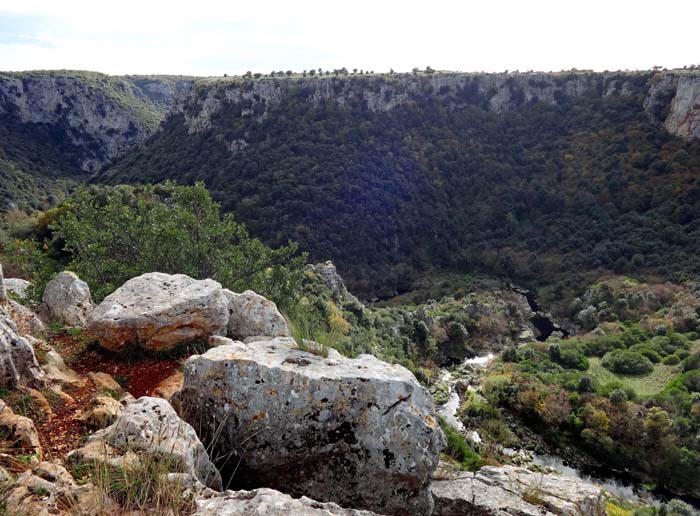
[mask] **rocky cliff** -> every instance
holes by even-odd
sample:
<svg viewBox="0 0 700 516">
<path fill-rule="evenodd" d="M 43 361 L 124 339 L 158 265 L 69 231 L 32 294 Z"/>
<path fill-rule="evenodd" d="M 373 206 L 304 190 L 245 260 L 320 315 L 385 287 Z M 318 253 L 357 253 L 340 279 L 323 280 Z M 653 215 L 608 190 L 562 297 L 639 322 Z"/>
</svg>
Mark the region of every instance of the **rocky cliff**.
<svg viewBox="0 0 700 516">
<path fill-rule="evenodd" d="M 585 95 L 610 96 L 624 96 L 645 95 L 645 107 L 651 118 L 663 124 L 670 133 L 687 139 L 700 137 L 700 74 L 688 72 L 674 72 L 662 73 L 640 72 L 618 73 L 568 73 L 478 74 L 450 73 L 315 77 L 296 78 L 230 79 L 210 79 L 199 81 L 173 112 L 183 112 L 190 133 L 208 130 L 228 105 L 236 105 L 235 116 L 252 117 L 261 122 L 266 116 L 270 108 L 278 105 L 290 97 L 303 97 L 314 107 L 325 101 L 331 101 L 339 107 L 358 104 L 371 112 L 385 112 L 414 101 L 425 94 L 433 95 L 440 104 L 453 110 L 468 105 L 476 105 L 498 113 L 512 111 L 520 107 L 541 102 L 550 105 L 560 105 Z M 227 143 L 233 152 L 246 142 L 239 140 Z"/>
<path fill-rule="evenodd" d="M 667 73 L 665 74 L 658 74 L 650 80 L 649 91 L 645 99 L 645 108 L 653 120 L 662 124 L 669 133 L 687 139 L 695 139 L 700 138 L 700 75 L 696 73 Z"/>
<path fill-rule="evenodd" d="M 3 123 L 39 124 L 50 126 L 55 131 L 61 131 L 66 139 L 84 154 L 78 158 L 78 166 L 84 171 L 94 171 L 105 161 L 118 155 L 134 144 L 142 141 L 156 129 L 165 112 L 179 94 L 187 90 L 193 81 L 189 78 L 171 77 L 113 77 L 94 73 L 80 72 L 28 72 L 24 73 L 0 73 L 0 117 Z"/>
</svg>

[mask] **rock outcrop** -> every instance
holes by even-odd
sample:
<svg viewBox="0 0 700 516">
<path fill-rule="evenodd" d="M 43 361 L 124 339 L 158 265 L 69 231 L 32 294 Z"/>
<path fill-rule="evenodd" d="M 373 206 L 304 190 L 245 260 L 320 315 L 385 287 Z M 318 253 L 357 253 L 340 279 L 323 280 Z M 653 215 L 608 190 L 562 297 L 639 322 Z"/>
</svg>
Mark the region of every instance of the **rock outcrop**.
<svg viewBox="0 0 700 516">
<path fill-rule="evenodd" d="M 38 363 L 32 346 L 26 338 L 19 336 L 17 327 L 5 310 L 0 307 L 0 385 L 7 387 L 13 387 L 19 385 L 29 385 L 45 381 L 45 376 Z"/>
<path fill-rule="evenodd" d="M 5 288 L 7 292 L 13 294 L 19 298 L 25 298 L 28 294 L 28 290 L 31 285 L 29 281 L 23 279 L 17 278 L 5 278 L 3 283 Z"/>
<path fill-rule="evenodd" d="M 63 271 L 46 284 L 42 299 L 42 308 L 48 319 L 58 321 L 68 325 L 82 327 L 86 325 L 88 316 L 94 308 L 89 286 L 74 273 L 69 271 Z"/>
<path fill-rule="evenodd" d="M 644 107 L 652 121 L 662 124 L 668 132 L 685 139 L 700 138 L 700 74 L 685 72 L 658 74 L 650 81 L 649 91 L 644 102 Z"/>
<path fill-rule="evenodd" d="M 331 292 L 335 298 L 342 301 L 359 302 L 357 298 L 349 292 L 342 277 L 338 273 L 335 265 L 329 260 L 323 263 L 307 265 L 307 269 L 317 276 Z"/>
<path fill-rule="evenodd" d="M 148 350 L 169 350 L 181 343 L 216 335 L 225 335 L 229 318 L 227 297 L 223 295 L 221 285 L 213 280 L 196 280 L 185 275 L 171 275 L 155 272 L 142 275 L 130 280 L 104 299 L 90 315 L 88 323 L 88 331 L 97 338 L 104 348 L 114 351 L 118 351 L 128 346 L 139 346 Z"/>
<path fill-rule="evenodd" d="M 484 467 L 474 474 L 470 473 L 462 473 L 457 478 L 449 480 L 436 480 L 431 486 L 435 504 L 434 516 L 465 516 L 473 514 L 507 516 L 540 516 L 544 514 L 555 514 L 559 516 L 606 516 L 605 496 L 600 488 L 579 480 L 560 475 L 535 472 L 522 468 L 511 466 L 501 467 Z"/>
<path fill-rule="evenodd" d="M 45 328 L 44 324 L 39 316 L 31 309 L 11 299 L 5 304 L 6 313 L 8 313 L 17 326 L 18 332 L 22 335 L 37 335 L 46 329 Z"/>
<path fill-rule="evenodd" d="M 16 414 L 11 409 L 3 400 L 0 400 L 0 430 L 5 446 L 22 450 L 26 453 L 35 453 L 40 455 L 42 452 L 42 448 L 39 437 L 34 424 L 30 418 Z"/>
<path fill-rule="evenodd" d="M 43 355 L 41 366 L 48 379 L 60 385 L 70 385 L 78 387 L 84 385 L 85 379 L 81 378 L 76 372 L 68 367 L 59 353 L 54 348 L 49 348 Z"/>
<path fill-rule="evenodd" d="M 271 489 L 263 488 L 250 491 L 229 491 L 212 496 L 200 497 L 195 500 L 196 510 L 193 516 L 237 516 L 241 515 L 252 516 L 372 516 L 376 513 L 362 510 L 344 509 L 334 503 L 320 503 L 306 497 L 295 499 L 288 495 Z"/>
<path fill-rule="evenodd" d="M 193 78 L 150 77 L 115 77 L 92 72 L 50 71 L 0 73 L 0 115 L 11 118 L 18 124 L 33 124 L 50 128 L 64 137 L 64 145 L 72 144 L 78 159 L 77 165 L 85 171 L 92 172 L 106 161 L 119 155 L 132 146 L 142 141 L 155 131 L 165 112 L 178 96 L 189 90 Z"/>
<path fill-rule="evenodd" d="M 325 102 L 333 102 L 339 106 L 360 105 L 373 112 L 387 112 L 428 95 L 435 97 L 442 105 L 452 109 L 458 109 L 470 105 L 481 106 L 495 112 L 507 112 L 536 101 L 554 105 L 579 97 L 592 90 L 604 95 L 633 95 L 641 73 L 610 73 L 604 74 L 588 73 L 554 74 L 540 73 L 498 73 L 488 74 L 466 73 L 437 73 L 428 75 L 398 74 L 391 76 L 368 76 L 324 78 L 266 78 L 254 80 L 237 78 L 196 83 L 190 91 L 173 109 L 172 114 L 183 113 L 189 133 L 199 133 L 213 127 L 218 114 L 236 105 L 241 117 L 262 121 L 270 110 L 285 101 L 293 92 L 302 91 L 312 107 Z M 226 142 L 232 153 L 248 144 L 244 139 Z"/>
<path fill-rule="evenodd" d="M 21 474 L 14 482 L 5 482 L 6 488 L 3 498 L 4 507 L 8 514 L 42 516 L 92 516 L 96 514 L 107 514 L 117 509 L 116 504 L 110 500 L 91 483 L 78 485 L 71 475 L 60 465 L 47 462 L 41 462 L 36 467 Z"/>
<path fill-rule="evenodd" d="M 229 318 L 227 328 L 227 335 L 233 338 L 242 340 L 248 337 L 262 336 L 279 337 L 289 336 L 290 332 L 286 321 L 277 308 L 275 303 L 249 290 L 239 294 L 224 289 L 224 292 L 228 299 Z"/>
<path fill-rule="evenodd" d="M 241 488 L 269 487 L 282 490 L 293 496 L 311 496 L 320 501 L 331 501 L 346 507 L 374 510 L 390 515 L 429 514 L 432 508 L 428 485 L 445 440 L 435 418 L 433 400 L 406 368 L 385 363 L 370 355 L 347 359 L 330 349 L 327 358 L 299 350 L 292 339 L 281 338 L 246 344 L 216 337 L 218 346 L 186 362 L 183 388 L 172 400 L 185 420 L 194 426 L 205 443 L 220 457 L 230 457 L 225 470 Z"/>
<path fill-rule="evenodd" d="M 191 475 L 204 485 L 216 490 L 221 490 L 222 484 L 220 475 L 192 427 L 180 419 L 168 402 L 159 398 L 142 397 L 127 405 L 114 424 L 92 435 L 84 447 L 73 451 L 68 456 L 68 460 L 78 464 L 106 463 L 115 468 L 134 467 L 142 466 L 146 457 L 157 457 L 167 470 L 162 473 L 182 473 Z"/>
</svg>

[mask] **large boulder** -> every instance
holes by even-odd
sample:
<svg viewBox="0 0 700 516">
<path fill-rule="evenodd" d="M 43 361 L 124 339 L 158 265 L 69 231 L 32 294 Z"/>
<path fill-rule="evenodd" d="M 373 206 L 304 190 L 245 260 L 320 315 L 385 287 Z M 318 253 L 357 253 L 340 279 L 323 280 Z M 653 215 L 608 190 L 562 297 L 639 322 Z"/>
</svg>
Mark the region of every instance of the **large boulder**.
<svg viewBox="0 0 700 516">
<path fill-rule="evenodd" d="M 540 516 L 544 514 L 553 514 L 561 516 L 606 516 L 605 498 L 602 490 L 598 487 L 577 479 L 560 475 L 534 472 L 527 469 L 513 466 L 483 467 L 475 474 L 463 473 L 453 479 L 436 481 L 430 486 L 435 502 L 434 516 L 464 516 L 476 514 L 500 516 Z"/>
<path fill-rule="evenodd" d="M 158 463 L 167 470 L 160 473 L 182 473 L 191 475 L 210 489 L 221 490 L 222 486 L 221 475 L 211 461 L 204 447 L 191 426 L 180 419 L 168 402 L 160 398 L 142 397 L 127 405 L 117 417 L 114 424 L 90 436 L 85 446 L 68 454 L 68 460 L 73 463 L 86 465 L 103 463 L 118 469 L 143 467 L 146 457 L 158 457 Z"/>
<path fill-rule="evenodd" d="M 148 350 L 168 350 L 181 343 L 226 333 L 228 318 L 228 298 L 224 295 L 220 284 L 210 279 L 196 280 L 185 275 L 171 275 L 155 272 L 133 278 L 103 300 L 90 315 L 88 322 L 88 331 L 97 338 L 104 348 L 117 352 L 127 346 L 140 346 Z"/>
<path fill-rule="evenodd" d="M 429 514 L 432 508 L 428 485 L 445 441 L 434 415 L 433 400 L 406 368 L 383 362 L 370 355 L 362 355 L 355 359 L 344 358 L 332 349 L 325 357 L 299 350 L 292 339 L 280 338 L 246 344 L 216 337 L 216 346 L 202 355 L 190 357 L 186 364 L 183 389 L 173 397 L 173 402 L 185 419 L 196 428 L 204 443 L 212 449 L 215 456 L 230 458 L 223 470 L 237 487 L 245 489 L 268 487 L 281 490 L 293 496 L 309 496 L 320 501 L 332 501 L 346 507 L 367 509 L 390 515 Z"/>
<path fill-rule="evenodd" d="M 291 335 L 286 321 L 277 308 L 275 303 L 256 293 L 249 290 L 239 294 L 224 289 L 224 293 L 228 299 L 229 316 L 227 332 L 229 337 L 242 340 L 248 337 L 260 336 L 283 337 Z"/>
<path fill-rule="evenodd" d="M 38 363 L 32 346 L 26 338 L 19 336 L 17 327 L 7 312 L 0 306 L 0 386 L 7 387 L 13 387 L 19 385 L 28 385 L 45 382 L 45 376 Z"/>
<path fill-rule="evenodd" d="M 195 499 L 196 511 L 193 516 L 338 516 L 378 516 L 374 513 L 362 510 L 344 509 L 334 503 L 321 503 L 305 497 L 295 499 L 288 495 L 271 489 L 263 488 L 250 491 L 229 491 L 211 496 L 201 496 Z"/>
<path fill-rule="evenodd" d="M 48 319 L 58 321 L 67 325 L 82 327 L 86 325 L 88 315 L 94 310 L 94 304 L 91 297 L 89 286 L 74 273 L 69 271 L 63 271 L 46 284 L 42 299 L 42 310 Z"/>
</svg>

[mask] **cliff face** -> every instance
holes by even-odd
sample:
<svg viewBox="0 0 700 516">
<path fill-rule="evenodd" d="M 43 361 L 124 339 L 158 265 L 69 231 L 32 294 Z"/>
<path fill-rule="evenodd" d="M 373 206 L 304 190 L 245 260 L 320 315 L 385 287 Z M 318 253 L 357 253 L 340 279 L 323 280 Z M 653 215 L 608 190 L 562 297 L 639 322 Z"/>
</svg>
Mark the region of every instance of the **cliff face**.
<svg viewBox="0 0 700 516">
<path fill-rule="evenodd" d="M 540 102 L 550 105 L 564 104 L 588 94 L 602 97 L 643 95 L 645 109 L 652 120 L 663 125 L 668 132 L 685 139 L 700 138 L 700 74 L 673 72 L 660 74 L 636 73 L 517 74 L 477 74 L 437 73 L 429 75 L 412 75 L 286 78 L 265 78 L 257 80 L 231 79 L 226 80 L 214 79 L 199 81 L 174 109 L 174 113 L 183 113 L 190 134 L 205 131 L 215 126 L 212 121 L 229 107 L 236 106 L 228 112 L 242 118 L 252 117 L 261 122 L 267 115 L 268 111 L 291 97 L 304 97 L 313 108 L 328 100 L 340 107 L 352 105 L 362 107 L 372 112 L 385 112 L 407 104 L 426 94 L 431 95 L 444 107 L 455 110 L 471 104 L 498 113 L 510 112 L 520 107 Z M 246 143 L 239 140 L 228 144 L 233 151 Z"/>
<path fill-rule="evenodd" d="M 119 155 L 131 146 L 142 141 L 156 130 L 166 111 L 179 94 L 187 90 L 193 81 L 187 78 L 166 78 L 112 77 L 99 74 L 80 72 L 29 72 L 0 74 L 0 120 L 3 125 L 33 124 L 48 127 L 53 134 L 59 134 L 76 149 L 77 160 L 76 165 L 81 171 L 92 172 L 106 161 Z"/>
<path fill-rule="evenodd" d="M 497 74 L 436 73 L 428 75 L 405 74 L 377 76 L 319 77 L 246 80 L 242 79 L 214 79 L 198 81 L 187 96 L 183 96 L 175 111 L 183 114 L 190 133 L 200 132 L 212 127 L 212 120 L 228 106 L 235 105 L 234 113 L 241 117 L 254 117 L 262 122 L 269 109 L 292 97 L 303 97 L 314 107 L 328 100 L 339 106 L 360 106 L 372 112 L 385 112 L 410 103 L 426 95 L 431 95 L 444 106 L 454 110 L 469 105 L 478 106 L 497 113 L 508 112 L 524 105 L 540 102 L 553 105 L 570 101 L 590 92 L 605 96 L 616 95 L 631 96 L 645 83 L 649 75 L 630 74 Z"/>
<path fill-rule="evenodd" d="M 663 124 L 666 130 L 672 134 L 687 139 L 693 139 L 700 138 L 700 74 L 682 73 L 684 74 L 665 74 L 654 77 L 650 82 L 649 92 L 645 100 L 645 107 L 653 121 Z"/>
</svg>

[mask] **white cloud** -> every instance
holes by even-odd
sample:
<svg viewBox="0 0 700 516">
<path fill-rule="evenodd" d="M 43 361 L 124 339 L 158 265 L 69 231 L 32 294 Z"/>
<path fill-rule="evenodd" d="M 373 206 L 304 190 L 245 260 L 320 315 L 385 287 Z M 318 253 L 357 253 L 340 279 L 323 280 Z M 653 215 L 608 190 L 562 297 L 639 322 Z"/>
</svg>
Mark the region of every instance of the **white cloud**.
<svg viewBox="0 0 700 516">
<path fill-rule="evenodd" d="M 314 0 L 295 2 L 287 0 L 228 1 L 137 1 L 105 2 L 81 0 L 0 0 L 0 69 L 71 68 L 96 70 L 111 73 L 170 73 L 208 75 L 288 69 L 354 67 L 377 70 L 409 70 L 415 66 L 469 71 L 515 69 L 555 70 L 572 68 L 615 69 L 648 68 L 657 64 L 671 67 L 700 62 L 695 37 L 700 4 L 691 0 L 668 0 L 662 4 L 648 0 L 530 1 L 504 0 L 426 1 L 360 0 L 343 2 Z"/>
</svg>

